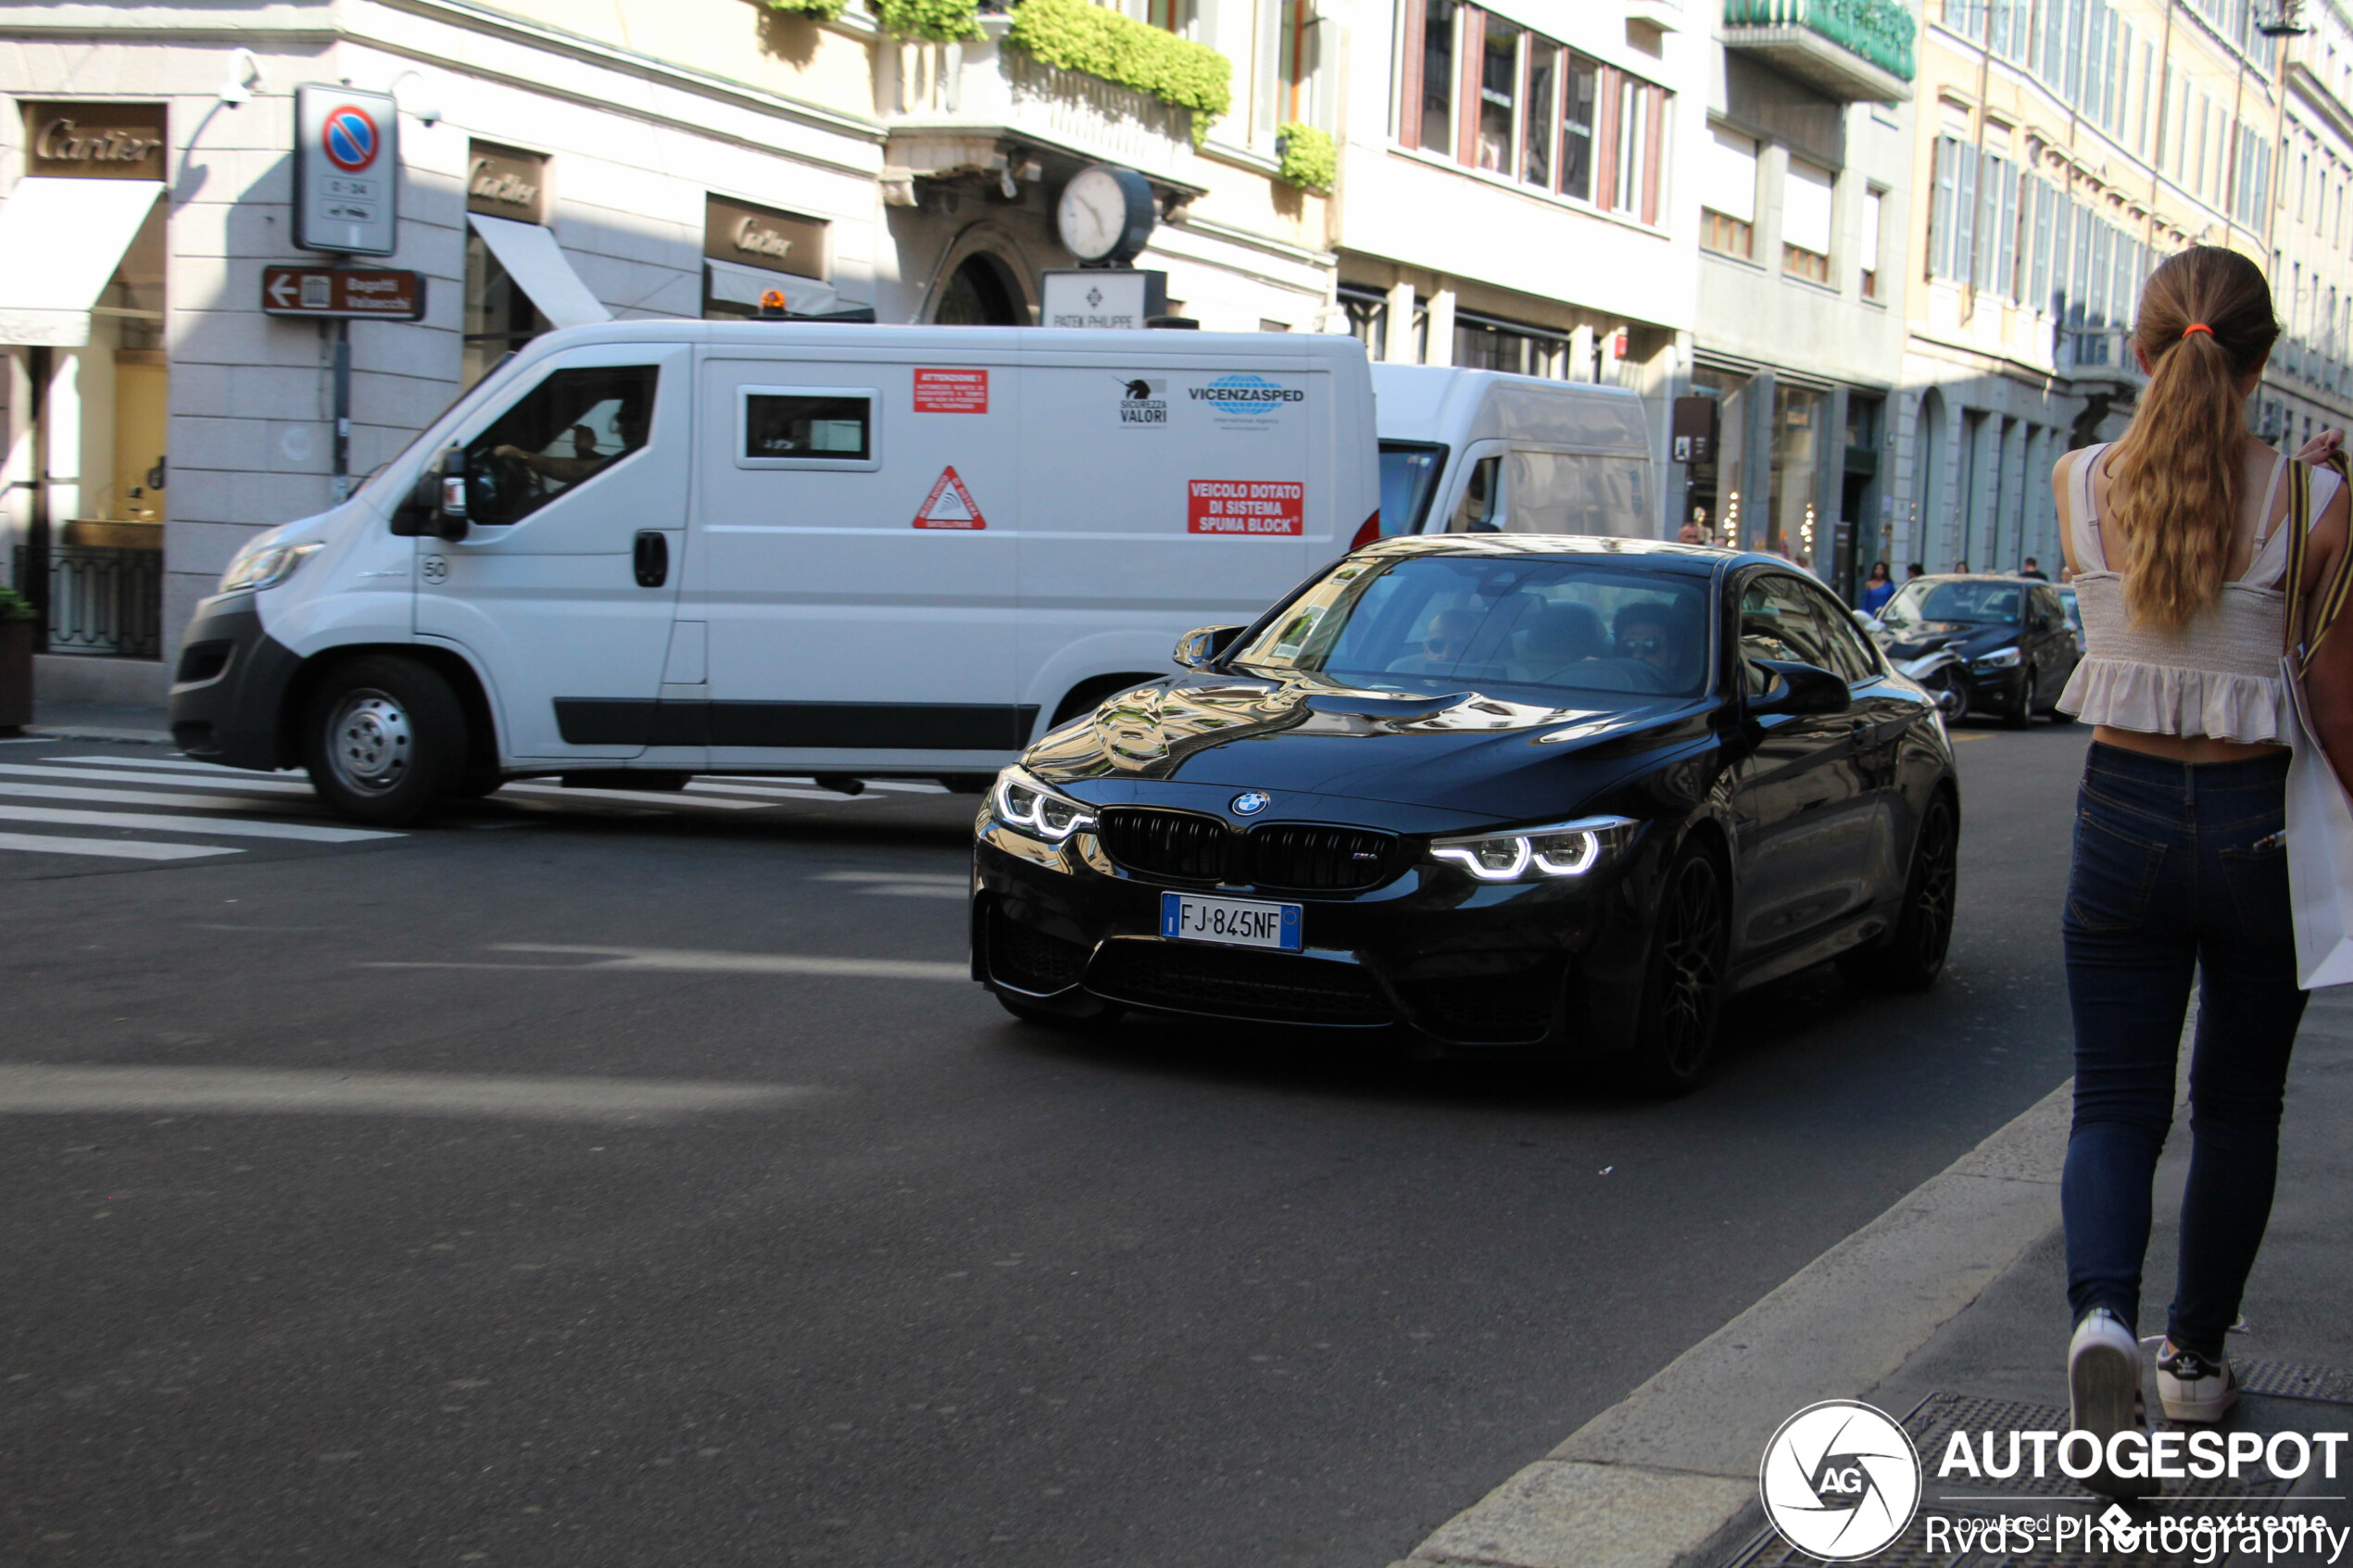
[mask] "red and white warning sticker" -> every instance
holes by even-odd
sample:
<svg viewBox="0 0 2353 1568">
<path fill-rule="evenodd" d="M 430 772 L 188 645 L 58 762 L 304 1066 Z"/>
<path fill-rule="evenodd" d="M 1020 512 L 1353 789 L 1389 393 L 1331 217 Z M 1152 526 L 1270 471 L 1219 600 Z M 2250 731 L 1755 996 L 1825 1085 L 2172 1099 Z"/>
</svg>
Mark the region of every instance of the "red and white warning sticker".
<svg viewBox="0 0 2353 1568">
<path fill-rule="evenodd" d="M 913 371 L 913 406 L 915 412 L 987 414 L 988 410 L 988 370 L 985 369 L 917 368 Z"/>
<path fill-rule="evenodd" d="M 945 468 L 913 519 L 912 526 L 916 528 L 970 530 L 985 529 L 986 522 L 972 495 L 951 464 Z"/>
<path fill-rule="evenodd" d="M 1195 534 L 1303 535 L 1304 485 L 1301 482 L 1193 480 L 1189 483 L 1188 532 Z"/>
</svg>

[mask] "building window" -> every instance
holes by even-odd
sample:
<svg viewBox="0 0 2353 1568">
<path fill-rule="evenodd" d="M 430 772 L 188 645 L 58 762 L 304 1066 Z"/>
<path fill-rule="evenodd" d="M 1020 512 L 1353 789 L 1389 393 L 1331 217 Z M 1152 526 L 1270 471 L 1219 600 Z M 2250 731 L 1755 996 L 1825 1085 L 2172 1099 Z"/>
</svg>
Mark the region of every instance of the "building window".
<svg viewBox="0 0 2353 1568">
<path fill-rule="evenodd" d="M 1974 257 L 1978 184 L 1978 155 L 1975 146 L 1949 135 L 1937 141 L 1928 261 L 1930 276 L 1967 282 Z"/>
<path fill-rule="evenodd" d="M 1416 145 L 1426 150 L 1444 154 L 1453 147 L 1453 93 L 1456 6 L 1453 0 L 1425 0 Z"/>
<path fill-rule="evenodd" d="M 1550 379 L 1568 379 L 1570 341 L 1566 335 L 1504 320 L 1458 311 L 1455 318 L 1454 365 L 1463 368 L 1490 370 Z"/>
<path fill-rule="evenodd" d="M 1881 237 L 1881 231 L 1883 204 L 1883 193 L 1871 189 L 1864 196 L 1862 233 L 1860 237 L 1860 295 L 1867 300 L 1880 298 L 1878 284 Z"/>
<path fill-rule="evenodd" d="M 1273 124 L 1312 123 L 1315 119 L 1312 87 L 1315 66 L 1315 19 L 1312 13 L 1312 0 L 1281 0 L 1277 12 L 1277 105 Z"/>
<path fill-rule="evenodd" d="M 1710 141 L 1704 148 L 1702 245 L 1706 248 L 1745 258 L 1753 258 L 1756 196 L 1757 144 L 1752 139 L 1720 127 L 1710 127 Z"/>
<path fill-rule="evenodd" d="M 1555 46 L 1531 39 L 1529 52 L 1520 174 L 1524 182 L 1547 189 L 1552 183 L 1553 127 L 1559 80 L 1558 60 L 1561 53 Z"/>
<path fill-rule="evenodd" d="M 499 263 L 480 234 L 470 231 L 467 235 L 461 363 L 461 385 L 472 387 L 508 355 L 553 326 Z"/>
<path fill-rule="evenodd" d="M 1793 159 L 1788 166 L 1782 206 L 1783 267 L 1785 272 L 1819 283 L 1830 282 L 1830 255 L 1833 231 L 1834 177 L 1828 171 Z"/>
<path fill-rule="evenodd" d="M 1592 200 L 1592 144 L 1598 92 L 1598 67 L 1564 51 L 1561 56 L 1563 75 L 1562 96 L 1562 127 L 1559 191 L 1565 195 L 1586 201 Z"/>
<path fill-rule="evenodd" d="M 1520 29 L 1500 16 L 1483 15 L 1482 59 L 1476 125 L 1475 166 L 1491 172 L 1512 173 L 1518 95 Z"/>
<path fill-rule="evenodd" d="M 1655 221 L 1655 200 L 1648 190 L 1648 177 L 1654 150 L 1651 119 L 1653 88 L 1637 80 L 1613 70 L 1611 77 L 1618 100 L 1617 116 L 1617 162 L 1609 206 L 1615 211 L 1640 216 L 1645 221 Z"/>
</svg>

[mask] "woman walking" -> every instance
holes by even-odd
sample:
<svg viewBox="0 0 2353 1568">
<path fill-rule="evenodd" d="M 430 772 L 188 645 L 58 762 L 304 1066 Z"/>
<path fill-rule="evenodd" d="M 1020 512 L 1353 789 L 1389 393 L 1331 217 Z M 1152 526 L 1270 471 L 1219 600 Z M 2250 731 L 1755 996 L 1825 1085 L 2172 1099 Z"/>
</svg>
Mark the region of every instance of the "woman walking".
<svg viewBox="0 0 2353 1568">
<path fill-rule="evenodd" d="M 1888 562 L 1881 560 L 1874 562 L 1857 598 L 1857 608 L 1875 617 L 1895 591 Z"/>
<path fill-rule="evenodd" d="M 2061 1188 L 2073 1334 L 2068 1369 L 2074 1427 L 2101 1436 L 2145 1424 L 2136 1329 L 2155 1167 L 2171 1121 L 2177 1048 L 2194 971 L 2201 981 L 2191 1074 L 2193 1156 L 2182 1212 L 2178 1277 L 2158 1366 L 2158 1396 L 2170 1420 L 2214 1422 L 2236 1401 L 2224 1343 L 2270 1217 L 2286 1066 L 2306 998 L 2297 986 L 2284 828 L 2288 696 L 2278 674 L 2285 630 L 2286 462 L 2246 431 L 2244 411 L 2279 331 L 2267 284 L 2256 263 L 2230 250 L 2195 246 L 2164 261 L 2145 287 L 2133 344 L 2150 382 L 2125 437 L 2062 457 L 2052 479 L 2089 647 L 2059 706 L 2095 725 L 2083 775 L 2063 930 L 2076 1043 L 2073 1123 Z M 2348 504 L 2333 473 L 2312 476 L 2313 533 L 2306 583 L 2319 583 L 2346 546 Z M 2111 1496 L 2147 1495 L 2156 1483 L 2103 1473 L 2086 1484 Z M 2306 458 L 2332 450 L 2334 436 L 2307 448 Z"/>
</svg>

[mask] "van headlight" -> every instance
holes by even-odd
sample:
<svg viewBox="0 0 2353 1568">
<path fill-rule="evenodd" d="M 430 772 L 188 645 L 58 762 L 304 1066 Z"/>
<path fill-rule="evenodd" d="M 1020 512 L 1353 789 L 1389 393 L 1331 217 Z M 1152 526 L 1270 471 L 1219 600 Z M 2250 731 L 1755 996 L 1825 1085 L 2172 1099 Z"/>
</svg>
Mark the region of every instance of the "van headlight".
<svg viewBox="0 0 2353 1568">
<path fill-rule="evenodd" d="M 309 557 L 323 547 L 316 542 L 288 546 L 249 546 L 238 552 L 220 580 L 219 593 L 265 589 L 280 584 L 291 577 Z"/>
<path fill-rule="evenodd" d="M 1080 829 L 1095 825 L 1096 819 L 1090 807 L 1054 792 L 1025 770 L 1015 765 L 1002 770 L 992 791 L 994 813 L 1000 822 L 1030 836 L 1055 843 L 1063 842 Z"/>
<path fill-rule="evenodd" d="M 1616 816 L 1595 816 L 1561 823 L 1496 834 L 1432 839 L 1429 850 L 1433 858 L 1462 866 L 1482 882 L 1544 881 L 1581 877 L 1614 858 L 1630 843 L 1641 824 L 1637 820 Z"/>
</svg>

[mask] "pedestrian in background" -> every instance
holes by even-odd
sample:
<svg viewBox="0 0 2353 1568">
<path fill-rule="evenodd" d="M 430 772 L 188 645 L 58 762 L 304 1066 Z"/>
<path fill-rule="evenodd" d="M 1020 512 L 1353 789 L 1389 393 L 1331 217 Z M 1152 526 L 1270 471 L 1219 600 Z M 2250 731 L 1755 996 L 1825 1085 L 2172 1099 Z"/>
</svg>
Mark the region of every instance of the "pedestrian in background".
<svg viewBox="0 0 2353 1568">
<path fill-rule="evenodd" d="M 1907 581 L 1924 576 L 1925 571 L 1923 564 L 1919 562 L 1913 562 L 1907 564 Z"/>
<path fill-rule="evenodd" d="M 2039 581 L 2048 581 L 2046 574 L 2040 569 L 2036 558 L 2026 557 L 2019 575 L 2025 578 Z"/>
<path fill-rule="evenodd" d="M 1891 577 L 1889 564 L 1882 559 L 1873 563 L 1858 596 L 1858 608 L 1875 617 L 1895 591 L 1895 585 Z"/>
<path fill-rule="evenodd" d="M 1953 570 L 1956 574 L 1966 575 L 1970 573 L 1969 564 L 1965 560 L 1957 560 Z"/>
<path fill-rule="evenodd" d="M 2284 1078 L 2306 997 L 2297 985 L 2284 822 L 2288 694 L 2284 685 L 2286 462 L 2246 430 L 2245 412 L 2279 332 L 2266 280 L 2254 261 L 2224 248 L 2195 246 L 2168 258 L 2146 282 L 2133 343 L 2150 381 L 2123 440 L 2070 453 L 2054 465 L 2053 485 L 2089 647 L 2058 706 L 2095 724 L 2081 790 L 2063 929 L 2075 1038 L 2074 1113 L 2061 1190 L 2073 1324 L 2067 1366 L 2074 1426 L 2101 1437 L 2145 1424 L 2136 1326 L 2156 1165 L 2172 1119 L 2176 1053 L 2194 971 L 2202 988 L 2191 1073 L 2193 1155 L 2182 1210 L 2177 1282 L 2156 1373 L 2162 1411 L 2171 1421 L 2214 1422 L 2234 1404 L 2237 1387 L 2223 1349 L 2271 1209 Z M 2347 545 L 2347 499 L 2332 473 L 2316 473 L 2308 583 L 2322 583 Z M 2112 1496 L 2147 1495 L 2157 1483 L 2102 1472 L 2085 1484 Z"/>
</svg>

